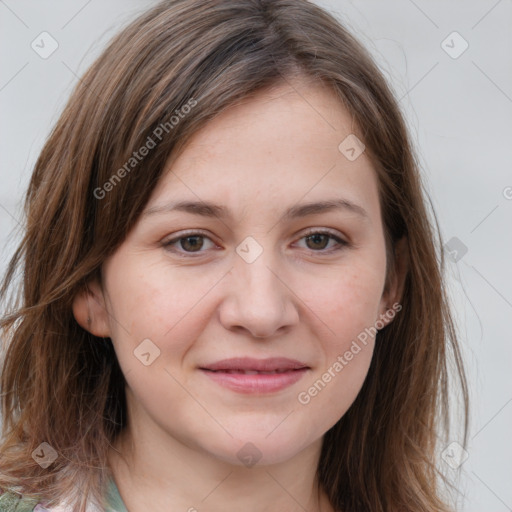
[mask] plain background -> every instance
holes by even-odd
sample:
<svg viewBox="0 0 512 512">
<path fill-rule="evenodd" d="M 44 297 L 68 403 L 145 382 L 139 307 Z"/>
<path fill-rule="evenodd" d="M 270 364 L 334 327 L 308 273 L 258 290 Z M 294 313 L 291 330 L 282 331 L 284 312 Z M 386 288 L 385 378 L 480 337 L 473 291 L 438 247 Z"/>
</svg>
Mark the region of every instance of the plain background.
<svg viewBox="0 0 512 512">
<path fill-rule="evenodd" d="M 376 0 L 317 0 L 352 30 L 372 53 L 394 89 L 405 114 L 420 157 L 425 185 L 440 224 L 441 236 L 449 248 L 462 247 L 458 261 L 447 261 L 448 281 L 469 374 L 473 410 L 468 456 L 458 471 L 446 467 L 449 475 L 458 479 L 459 507 L 465 512 L 512 512 L 512 446 L 510 439 L 512 420 L 512 345 L 508 327 L 512 316 L 512 229 L 512 4 L 511 0 L 451 1 L 401 0 L 384 2 Z M 56 0 L 50 1 L 0 0 L 1 75 L 0 80 L 0 271 L 4 271 L 19 235 L 16 231 L 21 214 L 21 200 L 37 155 L 69 96 L 71 89 L 111 36 L 139 12 L 156 3 L 152 0 Z M 43 31 L 48 31 L 60 46 L 48 59 L 42 59 L 30 46 Z"/>
</svg>

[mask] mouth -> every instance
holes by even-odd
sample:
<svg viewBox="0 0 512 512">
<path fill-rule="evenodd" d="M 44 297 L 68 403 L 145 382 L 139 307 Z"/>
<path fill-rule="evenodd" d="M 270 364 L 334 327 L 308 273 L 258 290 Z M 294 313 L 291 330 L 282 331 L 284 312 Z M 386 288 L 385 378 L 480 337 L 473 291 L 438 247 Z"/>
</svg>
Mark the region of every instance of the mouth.
<svg viewBox="0 0 512 512">
<path fill-rule="evenodd" d="M 282 369 L 269 371 L 247 370 L 213 370 L 206 368 L 201 368 L 201 370 L 216 373 L 232 374 L 253 375 L 268 375 L 281 374 L 290 372 L 299 371 L 308 368 L 304 367 L 305 368 L 293 369 L 292 370 Z"/>
<path fill-rule="evenodd" d="M 265 374 L 282 373 L 288 371 L 309 368 L 307 364 L 297 360 L 284 357 L 275 357 L 264 359 L 259 359 L 251 357 L 236 357 L 225 359 L 209 364 L 203 365 L 200 369 L 216 372 L 218 371 L 226 373 L 229 372 L 248 373 L 252 372 L 254 374 L 260 373 Z"/>
<path fill-rule="evenodd" d="M 214 382 L 221 386 L 237 393 L 248 394 L 268 394 L 275 393 L 291 386 L 300 380 L 311 368 L 303 362 L 285 357 L 277 357 L 262 359 L 247 357 L 236 357 L 215 362 L 199 368 L 201 372 Z"/>
</svg>

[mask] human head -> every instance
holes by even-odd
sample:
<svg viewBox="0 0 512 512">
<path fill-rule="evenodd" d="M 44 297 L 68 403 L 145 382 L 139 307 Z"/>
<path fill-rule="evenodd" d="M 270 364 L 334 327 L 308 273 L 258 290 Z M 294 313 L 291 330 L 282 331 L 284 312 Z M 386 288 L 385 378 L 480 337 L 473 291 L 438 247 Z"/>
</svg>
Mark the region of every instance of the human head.
<svg viewBox="0 0 512 512">
<path fill-rule="evenodd" d="M 113 439 L 126 421 L 122 377 L 109 341 L 101 342 L 77 324 L 72 311 L 73 300 L 95 279 L 101 282 L 101 265 L 120 247 L 135 225 L 164 172 L 170 157 L 179 153 L 199 130 L 227 109 L 284 80 L 303 75 L 326 83 L 350 115 L 376 171 L 387 255 L 386 287 L 393 278 L 395 249 L 400 240 L 406 240 L 409 269 L 403 287 L 402 312 L 380 332 L 368 376 L 353 406 L 325 436 L 318 473 L 333 502 L 341 505 L 342 495 L 351 500 L 343 505 L 366 506 L 374 510 L 402 502 L 406 493 L 422 485 L 424 509 L 436 503 L 429 456 L 433 446 L 432 418 L 438 401 L 439 379 L 445 379 L 444 350 L 452 334 L 442 289 L 433 236 L 424 204 L 418 172 L 405 126 L 393 97 L 375 65 L 355 40 L 327 14 L 312 4 L 300 1 L 244 1 L 228 2 L 177 1 L 160 3 L 122 32 L 83 77 L 38 160 L 27 196 L 27 233 L 10 267 L 25 262 L 22 321 L 16 326 L 4 376 L 4 389 L 17 389 L 16 399 L 22 403 L 32 396 L 45 405 L 52 423 L 46 422 L 27 404 L 18 423 L 10 421 L 11 396 L 6 396 L 5 421 L 20 437 L 23 424 L 32 435 L 24 453 L 29 454 L 43 436 L 58 452 L 78 462 L 67 469 L 102 460 L 108 440 Z M 180 118 L 150 152 L 119 179 L 111 182 L 113 176 L 174 114 Z M 424 448 L 426 461 L 420 470 L 408 460 L 418 444 Z M 189 115 L 179 115 L 192 98 L 197 102 Z M 384 478 L 378 468 L 385 468 L 392 460 L 395 465 Z M 379 492 L 399 485 L 404 486 L 393 495 Z M 97 440 L 96 444 L 77 445 L 77 439 Z M 37 367 L 37 381 L 27 373 Z M 86 409 L 84 396 L 92 400 Z M 57 461 L 55 469 L 66 469 Z M 81 398 L 72 402 L 68 395 Z M 105 411 L 105 422 L 99 413 Z"/>
</svg>

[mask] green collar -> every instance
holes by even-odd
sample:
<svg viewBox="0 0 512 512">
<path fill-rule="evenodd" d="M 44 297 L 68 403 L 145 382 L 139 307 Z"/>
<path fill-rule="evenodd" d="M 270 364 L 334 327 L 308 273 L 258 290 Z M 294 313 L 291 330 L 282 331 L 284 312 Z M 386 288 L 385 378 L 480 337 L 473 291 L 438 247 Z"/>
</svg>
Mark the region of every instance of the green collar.
<svg viewBox="0 0 512 512">
<path fill-rule="evenodd" d="M 105 512 L 128 512 L 124 504 L 120 495 L 117 487 L 112 477 L 108 484 L 106 497 L 107 499 L 107 508 Z"/>
<path fill-rule="evenodd" d="M 38 499 L 20 495 L 12 491 L 10 492 L 0 493 L 0 511 L 5 512 L 32 512 L 38 503 Z M 106 497 L 106 507 L 105 512 L 128 512 L 123 502 L 113 478 L 110 478 L 107 486 Z"/>
<path fill-rule="evenodd" d="M 11 491 L 7 491 L 0 494 L 0 511 L 11 512 L 32 512 L 39 501 L 35 498 L 31 498 L 23 497 L 19 494 L 15 492 Z"/>
</svg>

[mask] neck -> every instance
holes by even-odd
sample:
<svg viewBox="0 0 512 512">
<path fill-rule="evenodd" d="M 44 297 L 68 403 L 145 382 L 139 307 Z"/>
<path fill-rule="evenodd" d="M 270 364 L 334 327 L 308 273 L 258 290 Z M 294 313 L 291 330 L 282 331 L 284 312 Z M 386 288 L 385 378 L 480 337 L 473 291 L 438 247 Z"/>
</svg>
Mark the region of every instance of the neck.
<svg viewBox="0 0 512 512">
<path fill-rule="evenodd" d="M 114 444 L 109 456 L 110 467 L 121 496 L 130 512 L 142 512 L 147 510 L 147 504 L 151 503 L 153 511 L 181 510 L 195 512 L 206 507 L 211 512 L 227 512 L 241 509 L 250 512 L 276 512 L 284 510 L 291 512 L 334 512 L 325 493 L 320 487 L 316 475 L 322 439 L 295 455 L 292 459 L 274 465 L 246 467 L 225 462 L 193 446 L 185 445 L 157 429 L 152 432 L 135 432 L 127 427 Z"/>
</svg>

